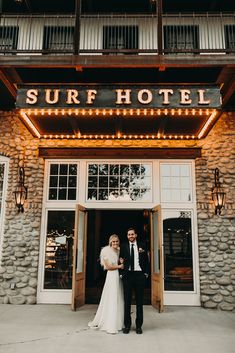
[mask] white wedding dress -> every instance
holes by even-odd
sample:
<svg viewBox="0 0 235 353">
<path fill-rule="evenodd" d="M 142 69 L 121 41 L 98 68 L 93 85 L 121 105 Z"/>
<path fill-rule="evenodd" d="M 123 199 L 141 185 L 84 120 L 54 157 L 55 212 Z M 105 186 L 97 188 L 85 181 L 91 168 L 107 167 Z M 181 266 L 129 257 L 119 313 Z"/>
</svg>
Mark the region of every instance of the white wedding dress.
<svg viewBox="0 0 235 353">
<path fill-rule="evenodd" d="M 119 274 L 119 270 L 108 270 L 100 301 L 95 317 L 93 321 L 88 323 L 88 327 L 94 328 L 105 331 L 112 334 L 117 333 L 123 328 L 124 313 L 124 304 L 122 283 Z M 100 256 L 101 264 L 105 270 L 104 258 L 111 265 L 118 265 L 118 253 L 113 250 L 110 246 L 107 246 L 102 249 Z"/>
</svg>

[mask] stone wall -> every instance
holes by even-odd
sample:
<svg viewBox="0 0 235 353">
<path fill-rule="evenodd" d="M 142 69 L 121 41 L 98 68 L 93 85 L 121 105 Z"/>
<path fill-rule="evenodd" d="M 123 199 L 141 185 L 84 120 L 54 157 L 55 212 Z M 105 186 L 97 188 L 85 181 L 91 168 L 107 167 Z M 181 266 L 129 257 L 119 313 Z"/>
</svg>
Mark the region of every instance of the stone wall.
<svg viewBox="0 0 235 353">
<path fill-rule="evenodd" d="M 43 185 L 43 176 L 44 162 L 38 158 L 38 141 L 34 139 L 25 127 L 21 123 L 17 117 L 9 113 L 1 113 L 0 118 L 0 129 L 1 133 L 0 144 L 0 155 L 9 157 L 9 173 L 4 228 L 4 234 L 1 234 L 2 253 L 0 256 L 1 261 L 0 270 L 0 303 L 23 304 L 32 304 L 36 303 L 36 297 L 38 270 L 39 244 L 42 201 Z M 18 166 L 19 160 L 23 160 L 25 169 L 25 184 L 28 188 L 28 200 L 26 203 L 24 213 L 18 213 L 14 201 L 14 192 L 18 179 Z"/>
<path fill-rule="evenodd" d="M 235 124 L 233 114 L 223 114 L 205 139 L 197 141 L 157 141 L 99 140 L 94 141 L 66 140 L 39 140 L 33 137 L 13 113 L 0 113 L 0 154 L 10 158 L 9 178 L 5 218 L 5 227 L 3 236 L 0 271 L 0 303 L 32 304 L 36 302 L 38 263 L 43 186 L 44 161 L 38 157 L 38 147 L 129 147 L 202 147 L 202 158 L 196 159 L 196 189 L 197 197 L 198 229 L 201 300 L 203 306 L 209 308 L 216 308 L 224 310 L 235 310 L 235 204 L 235 163 L 234 159 L 235 149 Z M 13 201 L 13 192 L 17 183 L 17 167 L 19 159 L 24 161 L 26 177 L 25 183 L 29 191 L 24 214 L 18 214 Z M 214 215 L 214 210 L 211 199 L 211 190 L 214 180 L 213 172 L 216 167 L 220 168 L 222 182 L 227 194 L 226 207 L 222 212 L 221 216 Z"/>
<path fill-rule="evenodd" d="M 201 302 L 204 307 L 209 308 L 219 308 L 223 310 L 235 310 L 235 202 L 235 120 L 233 114 L 224 114 L 219 120 L 206 139 L 200 142 L 202 149 L 202 157 L 196 161 L 196 178 L 198 225 L 199 255 L 200 272 Z M 226 192 L 226 202 L 225 209 L 221 211 L 221 216 L 214 215 L 214 210 L 211 199 L 211 190 L 214 184 L 213 172 L 216 167 L 219 168 L 221 176 L 220 180 Z"/>
</svg>

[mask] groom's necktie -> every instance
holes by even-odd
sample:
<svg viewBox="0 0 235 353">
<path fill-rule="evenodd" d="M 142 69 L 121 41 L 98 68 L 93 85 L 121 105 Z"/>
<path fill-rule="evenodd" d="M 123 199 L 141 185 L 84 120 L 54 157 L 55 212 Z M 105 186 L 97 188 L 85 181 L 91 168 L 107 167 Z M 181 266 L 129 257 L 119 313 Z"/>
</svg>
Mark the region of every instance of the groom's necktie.
<svg viewBox="0 0 235 353">
<path fill-rule="evenodd" d="M 131 271 L 134 271 L 134 244 L 131 244 L 131 249 L 130 260 L 130 264 L 131 266 L 130 267 Z"/>
</svg>

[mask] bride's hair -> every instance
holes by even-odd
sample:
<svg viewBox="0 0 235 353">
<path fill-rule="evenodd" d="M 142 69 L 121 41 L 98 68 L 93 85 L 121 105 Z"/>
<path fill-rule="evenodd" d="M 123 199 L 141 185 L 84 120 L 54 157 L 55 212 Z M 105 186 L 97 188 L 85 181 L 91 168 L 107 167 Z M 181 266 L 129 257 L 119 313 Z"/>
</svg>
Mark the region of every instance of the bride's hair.
<svg viewBox="0 0 235 353">
<path fill-rule="evenodd" d="M 114 239 L 118 239 L 119 243 L 120 241 L 118 235 L 114 234 L 112 234 L 109 238 L 109 246 L 111 246 L 112 242 Z"/>
</svg>

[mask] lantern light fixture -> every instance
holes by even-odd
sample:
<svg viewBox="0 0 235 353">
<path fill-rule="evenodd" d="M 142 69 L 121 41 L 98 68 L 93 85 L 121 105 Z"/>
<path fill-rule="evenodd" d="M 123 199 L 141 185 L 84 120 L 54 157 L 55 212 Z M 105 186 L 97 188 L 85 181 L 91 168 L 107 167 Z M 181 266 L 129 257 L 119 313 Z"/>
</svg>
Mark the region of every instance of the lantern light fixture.
<svg viewBox="0 0 235 353">
<path fill-rule="evenodd" d="M 25 201 L 27 198 L 27 188 L 24 184 L 25 180 L 25 171 L 23 166 L 19 165 L 18 170 L 18 182 L 15 192 L 14 190 L 15 199 L 15 203 L 19 213 L 22 212 L 23 214 L 24 210 L 24 205 Z"/>
<path fill-rule="evenodd" d="M 218 215 L 216 214 L 220 215 L 221 213 L 221 211 L 225 204 L 225 198 L 226 194 L 223 189 L 219 180 L 220 176 L 220 173 L 218 168 L 215 168 L 214 173 L 214 186 L 212 189 L 212 198 L 215 208 L 215 214 Z"/>
</svg>

